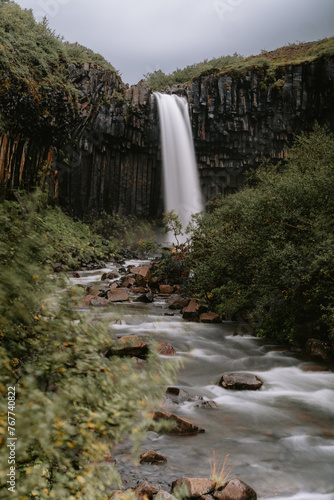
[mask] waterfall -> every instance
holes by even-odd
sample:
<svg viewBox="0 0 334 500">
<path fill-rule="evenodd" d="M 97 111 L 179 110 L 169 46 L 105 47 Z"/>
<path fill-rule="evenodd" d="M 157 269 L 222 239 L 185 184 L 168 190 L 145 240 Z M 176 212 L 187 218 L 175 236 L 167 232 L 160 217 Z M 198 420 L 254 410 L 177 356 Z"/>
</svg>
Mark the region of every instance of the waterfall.
<svg viewBox="0 0 334 500">
<path fill-rule="evenodd" d="M 199 183 L 197 165 L 194 148 L 190 121 L 189 116 L 187 100 L 176 95 L 170 95 L 155 93 L 157 99 L 159 112 L 163 163 L 164 193 L 165 211 L 169 211 L 173 210 L 178 214 L 184 230 L 189 222 L 192 215 L 203 210 L 203 206 L 201 192 Z M 180 237 L 179 241 L 186 241 Z"/>
</svg>

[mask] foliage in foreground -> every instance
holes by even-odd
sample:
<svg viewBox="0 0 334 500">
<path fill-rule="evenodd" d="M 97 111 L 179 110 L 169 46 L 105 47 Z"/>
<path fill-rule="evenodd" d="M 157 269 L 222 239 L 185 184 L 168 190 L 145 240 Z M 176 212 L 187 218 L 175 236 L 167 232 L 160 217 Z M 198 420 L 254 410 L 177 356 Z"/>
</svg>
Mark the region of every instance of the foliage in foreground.
<svg viewBox="0 0 334 500">
<path fill-rule="evenodd" d="M 311 335 L 321 337 L 333 334 L 334 318 L 334 258 L 333 254 L 334 238 L 334 138 L 316 125 L 313 133 L 300 135 L 291 149 L 286 166 L 266 164 L 255 172 L 251 185 L 239 192 L 217 201 L 211 212 L 198 219 L 198 227 L 193 229 L 190 261 L 194 271 L 194 288 L 197 293 L 204 295 L 222 316 L 248 319 L 255 326 L 257 334 L 275 337 L 282 340 L 305 339 Z"/>
<path fill-rule="evenodd" d="M 6 483 L 9 470 L 8 460 L 9 452 L 8 444 L 7 391 L 9 386 L 16 386 L 15 416 L 16 422 L 16 486 L 14 498 L 26 499 L 31 498 L 106 499 L 111 483 L 116 484 L 118 479 L 116 472 L 111 466 L 100 464 L 116 444 L 126 436 L 138 443 L 150 424 L 151 411 L 159 404 L 166 383 L 170 383 L 172 370 L 170 365 L 158 361 L 153 350 L 142 371 L 132 361 L 116 357 L 106 358 L 103 353 L 113 344 L 113 334 L 109 323 L 94 321 L 75 312 L 75 307 L 80 299 L 80 289 L 71 289 L 61 295 L 55 291 L 63 284 L 50 278 L 41 264 L 49 254 L 48 243 L 44 233 L 44 224 L 36 201 L 25 200 L 26 212 L 8 202 L 0 204 L 0 339 L 0 390 L 1 394 L 0 421 L 0 480 L 1 498 L 13 498 Z"/>
</svg>

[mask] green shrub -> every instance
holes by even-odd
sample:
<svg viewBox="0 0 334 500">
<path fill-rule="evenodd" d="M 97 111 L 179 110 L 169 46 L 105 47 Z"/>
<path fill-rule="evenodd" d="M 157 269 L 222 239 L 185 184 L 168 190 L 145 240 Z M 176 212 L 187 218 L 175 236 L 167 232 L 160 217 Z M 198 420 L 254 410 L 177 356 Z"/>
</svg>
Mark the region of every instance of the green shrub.
<svg viewBox="0 0 334 500">
<path fill-rule="evenodd" d="M 59 293 L 65 284 L 50 278 L 42 264 L 49 255 L 49 242 L 45 232 L 46 223 L 41 216 L 45 201 L 24 198 L 24 206 L 9 202 L 0 203 L 0 337 L 0 391 L 3 396 L 0 405 L 0 485 L 2 498 L 12 498 L 13 494 L 8 491 L 7 476 L 9 470 L 7 440 L 7 387 L 16 386 L 15 416 L 16 422 L 16 498 L 108 499 L 110 487 L 120 481 L 114 467 L 100 464 L 118 442 L 127 436 L 137 445 L 151 423 L 152 411 L 160 402 L 166 383 L 170 383 L 173 369 L 169 363 L 161 363 L 153 349 L 143 369 L 139 370 L 134 361 L 112 357 L 107 359 L 103 354 L 115 342 L 109 323 L 91 321 L 89 316 L 77 315 L 75 308 L 80 300 L 81 288 Z"/>
<path fill-rule="evenodd" d="M 327 336 L 333 331 L 333 317 L 332 313 L 334 268 L 333 246 L 334 240 L 334 224 L 333 220 L 334 200 L 332 195 L 334 187 L 334 138 L 316 125 L 314 132 L 298 136 L 289 154 L 287 163 L 284 167 L 265 164 L 256 171 L 252 181 L 255 185 L 246 187 L 241 191 L 216 202 L 212 211 L 203 216 L 193 233 L 191 251 L 191 264 L 194 270 L 194 289 L 210 298 L 212 304 L 222 316 L 248 318 L 260 333 L 285 340 L 304 339 L 310 335 Z"/>
</svg>

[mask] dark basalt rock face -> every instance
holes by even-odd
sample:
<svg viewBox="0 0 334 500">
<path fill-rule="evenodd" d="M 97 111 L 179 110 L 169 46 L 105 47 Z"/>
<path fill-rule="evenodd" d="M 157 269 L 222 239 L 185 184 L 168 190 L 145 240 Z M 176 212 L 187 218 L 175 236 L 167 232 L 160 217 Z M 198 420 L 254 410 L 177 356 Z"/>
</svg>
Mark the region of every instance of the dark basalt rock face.
<svg viewBox="0 0 334 500">
<path fill-rule="evenodd" d="M 56 136 L 48 136 L 42 128 L 39 136 L 35 129 L 33 138 L 27 131 L 0 137 L 0 184 L 10 188 L 22 187 L 29 190 L 48 172 L 44 180 L 56 201 L 76 215 L 105 210 L 109 213 L 135 214 L 139 216 L 156 216 L 163 211 L 162 179 L 158 111 L 152 91 L 144 80 L 128 89 L 116 73 L 85 64 L 81 67 L 70 66 L 70 78 L 78 90 L 77 112 L 61 121 L 60 116 L 69 106 L 64 97 L 54 94 L 54 123 L 63 123 Z M 243 184 L 245 171 L 258 165 L 265 156 L 277 161 L 284 159 L 294 134 L 311 129 L 316 121 L 334 131 L 334 58 L 281 67 L 275 81 L 267 81 L 259 68 L 253 68 L 241 75 L 220 75 L 218 71 L 211 71 L 196 78 L 187 86 L 181 85 L 165 89 L 165 93 L 176 93 L 188 98 L 194 140 L 203 193 L 206 201 L 221 192 L 225 194 L 233 192 Z"/>
</svg>

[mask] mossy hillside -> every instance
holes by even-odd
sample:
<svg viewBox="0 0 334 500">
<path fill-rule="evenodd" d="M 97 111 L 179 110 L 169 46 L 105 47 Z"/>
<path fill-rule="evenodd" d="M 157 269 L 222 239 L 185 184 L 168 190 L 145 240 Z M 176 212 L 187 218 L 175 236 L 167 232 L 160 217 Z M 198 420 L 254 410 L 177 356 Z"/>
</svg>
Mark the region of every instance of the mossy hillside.
<svg viewBox="0 0 334 500">
<path fill-rule="evenodd" d="M 62 264 L 64 270 L 72 270 L 79 269 L 84 264 L 90 263 L 94 264 L 102 260 L 106 261 L 113 256 L 117 256 L 122 249 L 121 244 L 116 234 L 105 238 L 91 229 L 88 225 L 81 221 L 75 221 L 59 207 L 52 207 L 47 204 L 45 195 L 38 191 L 28 196 L 19 197 L 20 202 L 3 201 L 2 206 L 11 222 L 11 228 L 2 232 L 1 240 L 8 239 L 9 233 L 13 239 L 11 244 L 14 252 L 16 243 L 15 237 L 16 231 L 20 230 L 23 218 L 30 216 L 34 229 L 39 235 L 40 242 L 42 243 L 43 253 L 41 264 L 48 264 L 52 266 L 57 263 Z M 32 210 L 33 216 L 29 215 Z"/>
<path fill-rule="evenodd" d="M 114 71 L 113 66 L 106 61 L 102 56 L 78 44 L 64 43 L 61 37 L 56 35 L 49 27 L 46 20 L 41 23 L 36 23 L 31 10 L 23 9 L 13 2 L 7 1 L 0 1 L 0 130 L 15 133 L 25 132 L 29 137 L 37 138 L 43 141 L 59 138 L 64 139 L 78 117 L 77 91 L 71 81 L 69 73 L 70 64 L 81 66 L 85 61 L 101 68 Z"/>
</svg>

